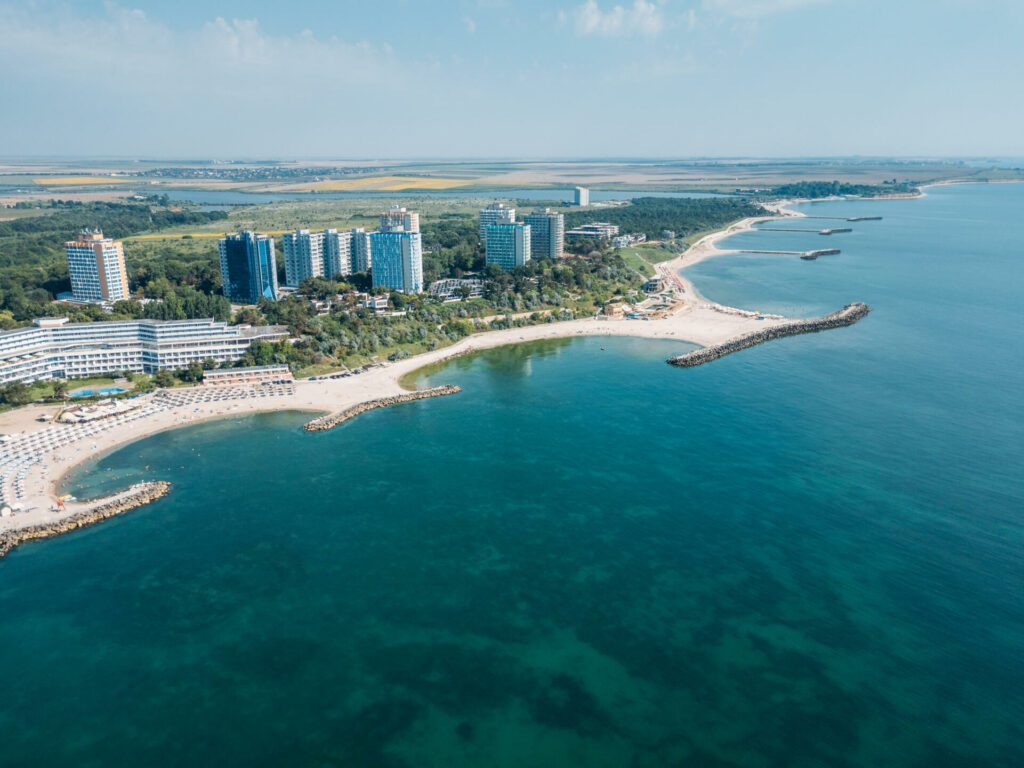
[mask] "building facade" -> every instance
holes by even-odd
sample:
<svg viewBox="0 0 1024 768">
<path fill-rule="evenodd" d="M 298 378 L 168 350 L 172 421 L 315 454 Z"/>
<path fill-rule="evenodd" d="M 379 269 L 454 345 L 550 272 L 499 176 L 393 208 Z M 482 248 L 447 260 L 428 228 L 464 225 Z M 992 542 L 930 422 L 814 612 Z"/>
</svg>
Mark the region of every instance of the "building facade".
<svg viewBox="0 0 1024 768">
<path fill-rule="evenodd" d="M 531 225 L 516 223 L 510 224 L 492 224 L 487 227 L 486 240 L 486 262 L 488 266 L 495 265 L 506 271 L 525 265 L 531 258 Z"/>
<path fill-rule="evenodd" d="M 350 248 L 352 267 L 353 272 L 367 272 L 371 270 L 372 266 L 372 257 L 370 243 L 370 235 L 366 232 L 364 228 L 353 228 L 350 233 L 351 239 Z"/>
<path fill-rule="evenodd" d="M 277 268 L 274 239 L 251 231 L 227 235 L 219 241 L 220 264 L 224 296 L 234 303 L 256 304 L 263 298 L 276 302 L 278 294 Z"/>
<path fill-rule="evenodd" d="M 542 211 L 536 211 L 524 217 L 524 222 L 531 227 L 531 258 L 542 258 L 559 259 L 564 257 L 564 215 L 547 208 Z"/>
<path fill-rule="evenodd" d="M 128 282 L 122 243 L 105 237 L 101 231 L 84 229 L 80 234 L 79 238 L 65 243 L 73 301 L 84 303 L 112 302 L 129 298 Z"/>
<path fill-rule="evenodd" d="M 255 340 L 275 341 L 287 338 L 287 329 L 282 326 L 231 326 L 224 322 L 207 319 L 176 321 L 140 320 L 80 323 L 69 323 L 66 318 L 45 318 L 36 321 L 34 326 L 0 333 L 0 383 L 27 382 L 56 378 L 81 378 L 121 371 L 153 373 L 159 369 L 183 369 L 192 363 L 213 360 L 219 363 L 236 361 L 242 357 Z"/>
<path fill-rule="evenodd" d="M 422 251 L 421 236 L 419 232 L 395 231 L 397 232 L 375 232 L 370 235 L 373 288 L 377 289 L 381 288 L 408 293 L 421 293 L 423 288 Z"/>
<path fill-rule="evenodd" d="M 341 232 L 332 228 L 324 231 L 323 264 L 324 276 L 330 278 L 349 275 L 353 272 L 352 245 L 352 234 L 348 232 Z"/>
<path fill-rule="evenodd" d="M 486 244 L 487 227 L 493 224 L 511 224 L 515 222 L 516 209 L 506 207 L 503 203 L 495 202 L 480 210 L 480 236 L 481 244 Z"/>
<path fill-rule="evenodd" d="M 576 206 L 585 207 L 589 206 L 590 202 L 590 193 L 588 188 L 577 186 L 574 190 L 574 203 Z"/>
<path fill-rule="evenodd" d="M 303 281 L 310 278 L 324 276 L 324 232 L 311 232 L 307 229 L 298 229 L 294 232 L 284 234 L 282 238 L 286 277 L 285 284 L 291 287 L 297 287 Z"/>
<path fill-rule="evenodd" d="M 583 239 L 609 240 L 619 234 L 619 226 L 604 222 L 593 222 L 578 226 L 565 232 L 565 238 L 570 240 Z"/>
<path fill-rule="evenodd" d="M 209 386 L 228 386 L 278 384 L 286 384 L 294 382 L 294 377 L 287 365 L 265 365 L 204 371 L 202 384 Z"/>
<path fill-rule="evenodd" d="M 419 232 L 419 214 L 415 212 L 409 211 L 405 208 L 394 205 L 380 215 L 380 232 L 387 232 L 403 231 L 407 232 Z"/>
</svg>

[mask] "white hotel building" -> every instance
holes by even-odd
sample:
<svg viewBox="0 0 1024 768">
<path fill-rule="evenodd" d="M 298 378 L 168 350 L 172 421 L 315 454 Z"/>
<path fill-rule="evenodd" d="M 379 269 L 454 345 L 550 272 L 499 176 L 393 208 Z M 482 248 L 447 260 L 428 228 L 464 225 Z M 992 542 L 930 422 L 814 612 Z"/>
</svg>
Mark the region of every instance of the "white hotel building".
<svg viewBox="0 0 1024 768">
<path fill-rule="evenodd" d="M 81 323 L 69 323 L 66 318 L 44 318 L 36 320 L 34 326 L 0 333 L 0 385 L 16 381 L 28 383 L 51 378 L 80 378 L 122 371 L 153 373 L 161 369 L 181 369 L 192 363 L 211 359 L 219 363 L 237 361 L 255 340 L 276 341 L 288 337 L 284 326 L 230 326 L 224 322 L 207 319 L 174 321 L 140 320 Z"/>
</svg>

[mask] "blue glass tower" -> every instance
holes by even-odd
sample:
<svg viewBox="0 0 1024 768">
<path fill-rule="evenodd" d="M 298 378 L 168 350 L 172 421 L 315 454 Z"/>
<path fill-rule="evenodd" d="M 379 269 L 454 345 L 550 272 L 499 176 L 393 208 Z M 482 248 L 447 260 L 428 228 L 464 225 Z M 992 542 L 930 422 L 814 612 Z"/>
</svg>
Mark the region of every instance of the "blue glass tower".
<svg viewBox="0 0 1024 768">
<path fill-rule="evenodd" d="M 251 231 L 245 231 L 240 233 L 227 235 L 219 241 L 220 264 L 224 295 L 233 303 L 256 304 L 263 298 L 276 302 L 278 291 L 277 270 L 274 239 Z"/>
</svg>

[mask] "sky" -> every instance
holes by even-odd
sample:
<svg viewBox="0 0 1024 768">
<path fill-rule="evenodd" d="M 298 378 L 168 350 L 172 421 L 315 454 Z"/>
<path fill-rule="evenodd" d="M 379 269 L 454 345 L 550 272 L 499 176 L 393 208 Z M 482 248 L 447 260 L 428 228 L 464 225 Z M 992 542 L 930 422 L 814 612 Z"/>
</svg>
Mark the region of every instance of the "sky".
<svg viewBox="0 0 1024 768">
<path fill-rule="evenodd" d="M 0 2 L 0 155 L 192 158 L 630 158 L 850 156 L 1024 156 L 1024 0 L 376 0 L 372 1 L 322 0 L 28 1 Z"/>
</svg>

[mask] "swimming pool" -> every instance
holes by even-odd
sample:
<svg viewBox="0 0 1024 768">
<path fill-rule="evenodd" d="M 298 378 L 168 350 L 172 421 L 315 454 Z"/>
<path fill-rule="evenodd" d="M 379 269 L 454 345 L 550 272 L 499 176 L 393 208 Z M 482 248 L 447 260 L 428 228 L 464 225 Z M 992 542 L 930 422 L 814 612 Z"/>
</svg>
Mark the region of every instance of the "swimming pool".
<svg viewBox="0 0 1024 768">
<path fill-rule="evenodd" d="M 84 389 L 71 393 L 71 397 L 82 397 L 105 396 L 110 396 L 120 394 L 129 390 L 119 387 L 104 387 L 106 388 L 92 389 Z"/>
</svg>

